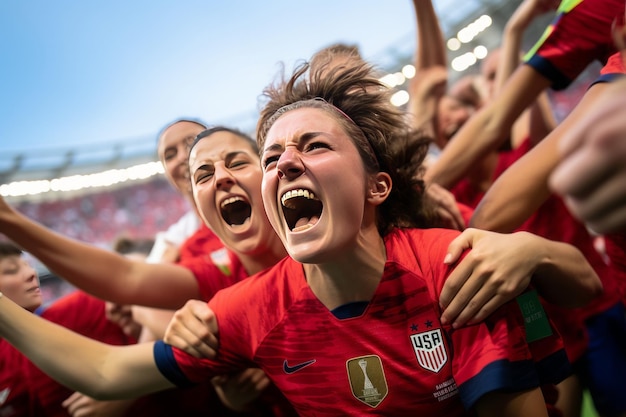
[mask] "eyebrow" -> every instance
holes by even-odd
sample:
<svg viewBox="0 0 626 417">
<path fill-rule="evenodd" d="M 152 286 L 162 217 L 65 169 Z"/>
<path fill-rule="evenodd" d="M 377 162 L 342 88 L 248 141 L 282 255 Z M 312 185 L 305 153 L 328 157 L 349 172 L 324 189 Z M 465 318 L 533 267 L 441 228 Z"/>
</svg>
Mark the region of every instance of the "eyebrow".
<svg viewBox="0 0 626 417">
<path fill-rule="evenodd" d="M 320 136 L 329 137 L 329 135 L 327 132 L 313 131 L 305 132 L 300 134 L 296 136 L 298 144 L 305 143 L 315 138 Z M 285 147 L 276 143 L 271 145 L 263 150 L 263 153 L 270 151 L 274 151 L 281 150 Z"/>
<path fill-rule="evenodd" d="M 242 154 L 248 156 L 248 153 L 242 150 L 237 150 L 239 151 L 233 151 L 226 153 L 226 154 L 223 159 L 219 160 L 229 161 L 236 157 L 237 156 Z M 214 159 L 209 162 L 205 161 L 201 163 L 197 169 L 199 169 L 206 166 L 213 166 L 215 163 Z M 192 167 L 194 166 L 193 164 Z"/>
</svg>

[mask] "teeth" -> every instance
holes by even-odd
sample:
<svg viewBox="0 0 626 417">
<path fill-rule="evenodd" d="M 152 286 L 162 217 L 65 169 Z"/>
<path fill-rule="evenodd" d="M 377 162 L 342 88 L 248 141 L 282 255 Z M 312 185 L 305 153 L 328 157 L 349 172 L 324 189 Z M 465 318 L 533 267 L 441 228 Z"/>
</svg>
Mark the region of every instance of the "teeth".
<svg viewBox="0 0 626 417">
<path fill-rule="evenodd" d="M 225 200 L 221 203 L 221 208 L 223 208 L 229 204 L 235 203 L 235 202 L 239 201 L 243 201 L 243 199 L 239 197 L 232 197 Z"/>
<path fill-rule="evenodd" d="M 315 200 L 316 198 L 313 192 L 311 192 L 308 190 L 300 189 L 296 189 L 298 190 L 291 190 L 285 193 L 281 198 L 281 202 L 284 206 L 286 201 L 292 198 L 299 197 L 303 197 L 309 199 Z"/>
</svg>

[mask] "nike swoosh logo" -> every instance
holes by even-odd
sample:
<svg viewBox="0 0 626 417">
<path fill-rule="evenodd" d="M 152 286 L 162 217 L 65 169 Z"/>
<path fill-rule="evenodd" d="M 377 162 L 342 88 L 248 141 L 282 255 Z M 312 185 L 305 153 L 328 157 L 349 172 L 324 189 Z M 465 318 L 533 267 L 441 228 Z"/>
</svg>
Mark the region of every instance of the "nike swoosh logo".
<svg viewBox="0 0 626 417">
<path fill-rule="evenodd" d="M 311 365 L 317 361 L 314 359 L 293 366 L 289 366 L 287 360 L 284 360 L 283 367 L 284 372 L 287 374 L 291 374 L 296 372 L 306 367 Z"/>
</svg>

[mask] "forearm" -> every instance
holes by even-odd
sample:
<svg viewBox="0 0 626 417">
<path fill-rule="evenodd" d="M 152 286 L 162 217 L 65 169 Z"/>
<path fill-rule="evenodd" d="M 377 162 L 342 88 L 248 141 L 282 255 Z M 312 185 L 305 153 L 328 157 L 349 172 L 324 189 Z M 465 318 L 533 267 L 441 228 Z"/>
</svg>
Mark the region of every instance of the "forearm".
<svg viewBox="0 0 626 417">
<path fill-rule="evenodd" d="M 199 297 L 197 282 L 191 270 L 172 264 L 149 264 L 145 262 L 131 260 L 111 250 L 104 249 L 67 237 L 48 229 L 11 208 L 5 205 L 0 211 L 0 231 L 42 262 L 57 275 L 85 291 L 100 298 L 120 304 L 137 304 L 160 308 L 180 308 L 188 298 Z"/>
<path fill-rule="evenodd" d="M 431 0 L 413 0 L 415 13 L 416 13 L 417 30 L 416 51 L 415 56 L 417 69 L 429 68 L 433 66 L 447 66 L 446 50 L 442 31 L 439 24 L 439 20 L 436 14 Z"/>
<path fill-rule="evenodd" d="M 542 296 L 551 303 L 570 308 L 583 306 L 602 293 L 601 281 L 582 253 L 576 248 L 569 244 L 539 238 L 536 248 L 540 255 L 539 262 L 532 281 Z"/>
<path fill-rule="evenodd" d="M 0 212 L 0 228 L 4 234 L 46 265 L 51 271 L 88 292 L 112 300 L 113 292 L 101 293 L 102 284 L 106 282 L 109 289 L 123 288 L 129 284 L 125 279 L 131 271 L 131 262 L 119 254 L 96 247 L 64 236 L 45 227 L 14 210 L 10 209 Z"/>
<path fill-rule="evenodd" d="M 470 221 L 471 227 L 501 232 L 511 232 L 519 228 L 526 220 L 532 216 L 551 195 L 547 180 L 558 160 L 555 140 L 546 139 L 532 149 L 512 165 L 493 183 L 476 208 Z"/>
<path fill-rule="evenodd" d="M 139 306 L 132 306 L 133 315 L 133 319 L 142 325 L 143 328 L 142 335 L 146 334 L 146 330 L 154 338 L 151 340 L 163 339 L 168 325 L 174 313 L 174 310 L 157 309 Z M 140 340 L 149 340 L 144 338 L 143 338 Z"/>
<path fill-rule="evenodd" d="M 424 177 L 427 183 L 436 183 L 445 188 L 450 189 L 465 176 L 475 162 L 490 151 L 491 147 L 497 147 L 493 143 L 498 140 L 499 133 L 495 130 L 487 131 L 487 127 L 490 117 L 489 110 L 486 109 L 479 112 L 469 119 L 457 134 L 446 145 L 438 159 L 430 166 L 427 169 Z M 469 140 L 473 138 L 477 140 Z"/>
<path fill-rule="evenodd" d="M 496 150 L 509 138 L 512 125 L 519 116 L 549 84 L 549 81 L 527 65 L 522 65 L 516 69 L 505 89 L 486 106 L 468 120 L 465 124 L 446 146 L 438 160 L 426 171 L 425 178 L 427 182 L 435 182 L 448 189 L 455 185 L 478 161 L 490 152 Z"/>
<path fill-rule="evenodd" d="M 47 374 L 72 389 L 98 399 L 131 398 L 145 393 L 152 392 L 171 387 L 170 383 L 160 374 L 153 360 L 151 345 L 111 346 L 95 341 L 72 332 L 65 328 L 43 319 L 21 308 L 6 297 L 0 297 L 0 335 L 28 357 Z"/>
<path fill-rule="evenodd" d="M 498 67 L 498 71 L 496 71 L 496 79 L 494 89 L 495 94 L 499 93 L 502 89 L 504 85 L 513 73 L 520 63 L 520 57 L 523 34 L 525 27 L 510 22 L 504 28 Z"/>
</svg>

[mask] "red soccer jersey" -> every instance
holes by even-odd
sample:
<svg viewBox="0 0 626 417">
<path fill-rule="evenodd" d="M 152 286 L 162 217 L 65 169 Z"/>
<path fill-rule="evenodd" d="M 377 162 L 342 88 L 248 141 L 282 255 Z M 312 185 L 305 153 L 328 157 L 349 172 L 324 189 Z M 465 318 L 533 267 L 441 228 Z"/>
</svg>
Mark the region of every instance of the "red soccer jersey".
<svg viewBox="0 0 626 417">
<path fill-rule="evenodd" d="M 616 232 L 604 236 L 605 249 L 609 264 L 615 274 L 618 278 L 620 288 L 621 288 L 623 300 L 626 304 L 626 232 Z"/>
<path fill-rule="evenodd" d="M 6 341 L 0 338 L 0 416 L 5 417 L 14 417 L 33 416 L 38 415 L 41 411 L 40 407 L 35 397 L 33 387 L 29 382 L 28 376 L 31 368 L 31 363 L 25 356 Z"/>
<path fill-rule="evenodd" d="M 201 296 L 204 301 L 208 301 L 220 290 L 228 287 L 248 277 L 248 274 L 239 260 L 237 256 L 226 248 L 221 248 L 194 257 L 181 260 L 178 264 L 192 271 L 197 280 Z"/>
<path fill-rule="evenodd" d="M 387 260 L 383 276 L 376 292 L 361 316 L 338 320 L 315 296 L 307 284 L 301 265 L 288 257 L 274 267 L 217 294 L 209 304 L 217 316 L 220 330 L 220 347 L 217 361 L 193 358 L 181 351 L 159 342 L 155 346 L 155 361 L 163 373 L 174 382 L 180 384 L 203 381 L 214 375 L 257 364 L 264 370 L 302 416 L 345 415 L 467 415 L 464 406 L 470 409 L 482 395 L 494 390 L 521 390 L 538 386 L 543 375 L 550 375 L 559 380 L 570 372 L 559 338 L 554 334 L 529 347 L 520 310 L 515 302 L 507 304 L 483 323 L 455 330 L 441 325 L 438 296 L 450 269 L 442 262 L 449 244 L 458 232 L 441 229 L 415 230 L 396 230 L 386 238 Z M 543 365 L 551 368 L 545 374 L 539 370 Z"/>
<path fill-rule="evenodd" d="M 552 194 L 540 207 L 535 213 L 520 226 L 518 230 L 528 231 L 551 240 L 569 243 L 579 248 L 596 272 L 603 283 L 604 291 L 602 295 L 583 308 L 574 310 L 566 309 L 546 303 L 544 305 L 565 340 L 568 356 L 573 361 L 578 360 L 587 348 L 587 338 L 584 321 L 588 317 L 604 311 L 620 301 L 620 290 L 614 273 L 604 262 L 593 245 L 593 239 L 584 225 L 574 218 L 559 196 Z M 500 153 L 498 164 L 493 176 L 494 181 L 508 168 L 531 149 L 531 142 L 527 139 L 516 149 Z M 477 190 L 468 180 L 464 180 L 451 191 L 458 200 L 467 204 L 473 202 L 477 205 L 484 195 L 483 191 Z"/>
<path fill-rule="evenodd" d="M 180 254 L 179 257 L 180 261 L 184 261 L 190 259 L 206 254 L 223 247 L 223 243 L 206 224 L 202 223 L 200 227 L 197 231 L 184 241 L 179 250 Z"/>
<path fill-rule="evenodd" d="M 181 251 L 181 257 L 178 264 L 192 271 L 197 281 L 202 299 L 208 302 L 219 291 L 247 278 L 249 275 L 236 255 L 222 245 L 221 240 L 217 246 L 211 236 L 216 238 L 212 231 L 205 226 L 205 230 L 197 236 L 205 236 L 205 239 L 191 239 L 195 244 L 189 244 L 189 239 L 186 243 L 188 248 L 186 252 Z M 232 414 L 244 417 L 261 416 L 289 417 L 295 415 L 294 411 L 281 394 L 275 392 L 275 387 L 267 388 L 252 407 L 254 411 L 243 413 L 236 413 L 225 407 L 217 397 L 212 385 L 209 383 L 202 386 L 188 387 L 178 393 L 174 392 L 169 392 L 170 397 L 178 395 L 177 401 L 167 401 L 162 392 L 152 397 L 158 397 L 164 404 L 158 411 L 160 415 L 191 415 L 190 410 L 204 409 L 210 410 L 210 414 L 220 415 L 226 417 Z M 145 408 L 141 405 L 134 405 L 131 410 Z M 190 249 L 197 244 L 195 251 Z"/>
<path fill-rule="evenodd" d="M 613 21 L 624 16 L 625 2 L 621 0 L 563 0 L 560 5 L 556 17 L 546 29 L 542 37 L 525 58 L 526 64 L 531 66 L 544 76 L 552 81 L 552 88 L 556 90 L 565 89 L 591 63 L 597 60 L 604 65 L 616 51 L 611 32 Z"/>
</svg>

